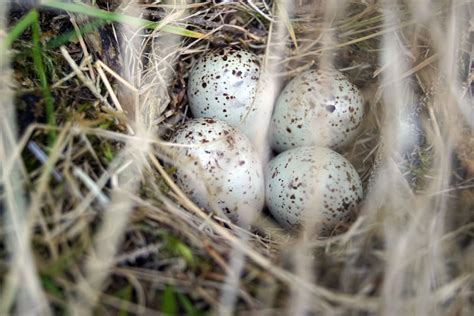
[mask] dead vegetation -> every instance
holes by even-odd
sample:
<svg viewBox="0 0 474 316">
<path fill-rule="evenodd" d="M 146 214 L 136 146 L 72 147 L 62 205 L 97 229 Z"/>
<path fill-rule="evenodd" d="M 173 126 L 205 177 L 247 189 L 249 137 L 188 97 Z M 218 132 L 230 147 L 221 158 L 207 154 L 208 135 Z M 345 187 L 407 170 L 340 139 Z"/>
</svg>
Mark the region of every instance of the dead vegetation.
<svg viewBox="0 0 474 316">
<path fill-rule="evenodd" d="M 89 6 L 114 11 L 126 16 L 122 23 L 101 21 L 96 17 L 39 6 L 43 62 L 54 101 L 54 126 L 45 116 L 41 82 L 32 74 L 31 35 L 28 31 L 13 43 L 12 49 L 0 51 L 2 105 L 1 148 L 1 176 L 0 309 L 3 313 L 18 312 L 97 314 L 194 314 L 217 313 L 369 315 L 470 315 L 474 310 L 474 253 L 473 84 L 473 1 L 320 1 L 316 0 L 268 1 L 92 1 Z M 276 225 L 265 211 L 248 231 L 198 208 L 174 183 L 170 175 L 179 165 L 170 167 L 173 144 L 165 142 L 176 126 L 189 117 L 185 90 L 188 72 L 195 60 L 209 49 L 227 46 L 240 47 L 258 54 L 268 73 L 269 87 L 262 97 L 271 105 L 283 83 L 305 69 L 331 64 L 345 73 L 364 93 L 368 115 L 358 139 L 343 153 L 356 167 L 367 189 L 358 220 L 343 233 L 326 238 L 313 238 L 306 232 L 293 236 Z M 32 8 L 12 3 L 9 12 L 0 7 L 0 13 L 9 18 L 0 39 Z M 405 144 L 414 141 L 405 133 L 405 114 L 414 112 L 423 136 L 407 151 Z M 160 22 L 154 29 L 134 25 L 130 16 Z M 76 36 L 55 47 L 50 43 L 70 30 Z M 261 159 L 271 157 L 262 133 Z M 88 24 L 102 22 L 86 32 Z"/>
</svg>

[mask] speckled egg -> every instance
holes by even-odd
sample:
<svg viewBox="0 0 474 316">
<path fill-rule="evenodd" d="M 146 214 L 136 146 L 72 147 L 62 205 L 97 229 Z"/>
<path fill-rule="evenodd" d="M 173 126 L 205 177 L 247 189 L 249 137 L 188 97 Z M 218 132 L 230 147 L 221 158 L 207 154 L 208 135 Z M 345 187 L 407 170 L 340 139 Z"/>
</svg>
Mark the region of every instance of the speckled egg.
<svg viewBox="0 0 474 316">
<path fill-rule="evenodd" d="M 422 112 L 425 111 L 423 102 L 419 101 L 413 104 L 409 104 L 405 109 L 396 109 L 390 117 L 394 120 L 392 127 L 396 127 L 398 132 L 388 139 L 381 137 L 379 142 L 377 151 L 370 175 L 368 179 L 367 192 L 373 190 L 379 180 L 385 180 L 384 174 L 387 170 L 387 162 L 386 157 L 390 157 L 390 166 L 395 163 L 406 180 L 409 187 L 414 190 L 420 189 L 425 181 L 426 177 L 426 167 L 430 165 L 430 144 L 426 140 L 426 131 L 422 122 Z M 386 141 L 390 142 L 388 145 Z"/>
<path fill-rule="evenodd" d="M 254 215 L 262 209 L 264 201 L 264 180 L 262 166 L 260 161 L 250 142 L 242 133 L 225 123 L 211 118 L 197 118 L 184 123 L 172 136 L 171 141 L 185 146 L 176 147 L 177 158 L 180 163 L 174 176 L 178 184 L 182 189 L 197 205 L 208 210 L 220 210 L 233 222 L 239 224 L 250 223 Z"/>
<path fill-rule="evenodd" d="M 260 69 L 257 57 L 251 53 L 243 50 L 227 49 L 220 49 L 206 54 L 199 59 L 190 72 L 187 91 L 190 108 L 194 117 L 209 117 L 221 120 L 245 132 L 252 123 L 255 118 L 258 107 L 254 99 L 258 89 L 260 74 Z"/>
<path fill-rule="evenodd" d="M 357 133 L 364 116 L 364 103 L 359 89 L 348 80 L 343 74 L 336 70 L 311 70 L 302 73 L 289 82 L 283 90 L 277 100 L 271 122 L 270 132 L 272 147 L 279 152 L 295 147 L 316 145 L 338 149 L 349 143 Z"/>
<path fill-rule="evenodd" d="M 357 172 L 348 160 L 333 150 L 326 148 L 314 146 L 291 149 L 280 154 L 270 161 L 266 171 L 266 202 L 271 213 L 282 226 L 289 229 L 293 229 L 301 225 L 308 225 L 312 227 L 316 227 L 321 235 L 328 235 L 336 229 L 347 225 L 352 219 L 362 198 L 363 192 L 361 181 Z"/>
</svg>

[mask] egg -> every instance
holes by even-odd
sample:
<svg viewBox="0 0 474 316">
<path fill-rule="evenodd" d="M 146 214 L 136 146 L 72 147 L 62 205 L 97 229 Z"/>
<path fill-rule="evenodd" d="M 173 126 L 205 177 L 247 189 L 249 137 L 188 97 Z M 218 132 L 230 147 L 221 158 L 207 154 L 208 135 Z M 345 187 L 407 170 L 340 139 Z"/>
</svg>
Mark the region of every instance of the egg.
<svg viewBox="0 0 474 316">
<path fill-rule="evenodd" d="M 170 141 L 181 145 L 176 147 L 177 159 L 181 162 L 174 176 L 178 185 L 197 205 L 205 209 L 221 211 L 232 221 L 237 224 L 242 225 L 250 223 L 257 212 L 262 210 L 264 202 L 264 181 L 262 165 L 250 142 L 241 132 L 225 123 L 211 118 L 196 118 L 185 123 L 177 129 Z"/>
<path fill-rule="evenodd" d="M 277 99 L 271 121 L 270 134 L 272 148 L 279 152 L 296 147 L 316 145 L 338 149 L 350 143 L 355 137 L 362 122 L 364 114 L 364 104 L 362 96 L 358 88 L 347 79 L 343 74 L 336 70 L 310 70 L 300 74 L 287 84 Z"/>
<path fill-rule="evenodd" d="M 426 139 L 426 131 L 422 122 L 422 113 L 424 110 L 424 105 L 421 100 L 417 100 L 414 104 L 409 104 L 405 109 L 397 109 L 398 111 L 389 116 L 394 124 L 392 125 L 397 131 L 390 137 L 381 137 L 379 142 L 377 151 L 370 175 L 368 179 L 367 191 L 371 191 L 380 179 L 386 179 L 383 174 L 387 172 L 387 159 L 389 156 L 389 161 L 396 164 L 400 172 L 404 177 L 409 187 L 414 190 L 420 189 L 425 181 L 427 168 L 430 166 L 430 145 Z M 379 180 L 379 173 L 381 173 L 381 177 Z M 387 145 L 386 140 L 390 141 Z"/>
<path fill-rule="evenodd" d="M 246 132 L 253 127 L 260 108 L 257 103 L 255 97 L 259 88 L 260 68 L 258 58 L 253 54 L 244 50 L 228 49 L 222 49 L 209 52 L 200 58 L 191 70 L 189 77 L 187 91 L 190 109 L 194 117 L 208 117 L 221 120 Z M 251 137 L 251 131 L 246 135 Z"/>
<path fill-rule="evenodd" d="M 271 160 L 266 170 L 266 201 L 270 212 L 277 221 L 285 228 L 292 229 L 307 225 L 316 227 L 321 235 L 330 234 L 334 229 L 346 226 L 351 222 L 357 210 L 358 203 L 361 201 L 363 192 L 361 181 L 357 172 L 350 162 L 332 149 L 315 146 L 293 148 L 281 153 Z"/>
</svg>

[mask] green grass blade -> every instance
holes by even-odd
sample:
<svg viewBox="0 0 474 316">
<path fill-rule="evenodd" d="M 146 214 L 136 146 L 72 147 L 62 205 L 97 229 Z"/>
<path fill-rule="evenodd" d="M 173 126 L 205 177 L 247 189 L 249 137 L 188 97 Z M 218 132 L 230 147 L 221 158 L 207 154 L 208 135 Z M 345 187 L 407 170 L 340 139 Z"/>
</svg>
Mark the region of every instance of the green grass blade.
<svg viewBox="0 0 474 316">
<path fill-rule="evenodd" d="M 167 241 L 167 247 L 172 253 L 181 257 L 191 266 L 195 266 L 195 259 L 194 259 L 192 250 L 185 244 L 178 239 L 174 237 L 170 236 Z"/>
<path fill-rule="evenodd" d="M 171 286 L 166 286 L 166 287 L 163 292 L 161 298 L 161 311 L 163 315 L 177 315 L 178 311 L 178 307 L 174 290 L 175 289 Z"/>
<path fill-rule="evenodd" d="M 29 26 L 33 24 L 33 22 L 38 20 L 39 15 L 37 11 L 35 10 L 31 10 L 31 11 L 20 19 L 15 26 L 13 26 L 7 35 L 4 41 L 4 47 L 9 48 L 12 44 Z"/>
<path fill-rule="evenodd" d="M 51 295 L 52 295 L 56 298 L 62 300 L 64 299 L 64 294 L 51 277 L 46 275 L 41 275 L 41 282 L 44 289 Z"/>
<path fill-rule="evenodd" d="M 75 30 L 72 30 L 61 34 L 47 42 L 45 46 L 47 50 L 48 49 L 54 49 L 60 47 L 60 46 L 77 38 L 79 36 Z M 101 19 L 95 19 L 80 27 L 79 32 L 82 35 L 95 31 L 100 27 L 108 23 L 108 21 Z"/>
<path fill-rule="evenodd" d="M 181 293 L 177 292 L 176 294 L 180 304 L 188 316 L 196 316 L 200 314 L 198 310 L 194 308 L 193 304 L 192 303 L 187 296 Z"/>
<path fill-rule="evenodd" d="M 31 25 L 32 27 L 32 55 L 34 66 L 36 72 L 41 85 L 41 89 L 45 104 L 45 110 L 46 118 L 48 125 L 52 126 L 56 126 L 54 110 L 53 100 L 49 86 L 41 53 L 40 40 L 40 26 L 37 11 L 33 10 L 32 12 L 36 12 L 35 19 Z M 56 134 L 54 130 L 51 130 L 49 134 L 49 144 L 51 145 L 54 143 Z"/>
<path fill-rule="evenodd" d="M 130 302 L 132 298 L 132 287 L 129 285 L 119 290 L 116 294 L 117 297 L 122 300 L 118 316 L 125 316 L 129 315 L 129 314 L 126 308 L 127 302 Z"/>
<path fill-rule="evenodd" d="M 193 38 L 203 38 L 205 35 L 201 33 L 185 29 L 185 28 L 168 25 L 163 25 L 160 23 L 151 21 L 114 12 L 111 12 L 100 9 L 82 4 L 76 3 L 69 3 L 57 1 L 46 1 L 43 5 L 50 8 L 58 9 L 102 19 L 106 21 L 124 23 L 139 27 L 150 29 L 160 29 L 165 32 Z"/>
</svg>

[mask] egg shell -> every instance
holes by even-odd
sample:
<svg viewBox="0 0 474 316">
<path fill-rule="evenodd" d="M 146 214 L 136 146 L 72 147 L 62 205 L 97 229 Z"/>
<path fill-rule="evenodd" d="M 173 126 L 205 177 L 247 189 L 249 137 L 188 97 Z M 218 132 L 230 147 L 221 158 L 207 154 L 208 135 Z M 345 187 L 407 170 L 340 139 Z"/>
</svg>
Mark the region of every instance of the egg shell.
<svg viewBox="0 0 474 316">
<path fill-rule="evenodd" d="M 220 209 L 231 221 L 237 224 L 250 223 L 255 213 L 261 211 L 264 203 L 264 181 L 262 165 L 250 142 L 242 133 L 225 123 L 211 118 L 197 118 L 184 123 L 172 136 L 171 141 L 179 144 L 192 145 L 188 147 L 176 147 L 177 158 L 185 163 L 178 166 L 178 170 L 174 175 L 177 183 L 188 196 L 199 206 L 208 210 Z"/>
<path fill-rule="evenodd" d="M 362 96 L 358 88 L 350 82 L 343 74 L 336 70 L 310 70 L 300 74 L 287 84 L 277 99 L 272 117 L 270 130 L 272 147 L 279 152 L 296 147 L 317 145 L 337 149 L 343 147 L 353 140 L 363 119 L 364 113 L 364 104 Z"/>
<path fill-rule="evenodd" d="M 381 137 L 379 142 L 377 151 L 370 175 L 368 179 L 367 191 L 373 190 L 379 179 L 379 173 L 382 174 L 380 179 L 384 179 L 384 173 L 387 172 L 386 168 L 390 168 L 387 164 L 386 157 L 390 157 L 390 165 L 395 163 L 406 180 L 409 187 L 413 190 L 418 190 L 423 183 L 426 177 L 424 166 L 430 165 L 429 144 L 426 139 L 426 131 L 422 122 L 422 113 L 424 110 L 424 103 L 419 99 L 416 103 L 410 104 L 404 109 L 397 109 L 400 111 L 391 115 L 398 133 L 387 139 Z M 388 139 L 389 144 L 385 143 Z"/>
<path fill-rule="evenodd" d="M 260 69 L 258 58 L 253 54 L 244 50 L 228 49 L 221 49 L 208 52 L 200 58 L 191 70 L 188 82 L 188 87 L 187 91 L 190 109 L 194 117 L 208 117 L 221 120 L 235 127 L 239 128 L 245 133 L 249 128 L 253 126 L 256 118 L 259 107 L 255 99 L 259 85 Z"/>
<path fill-rule="evenodd" d="M 319 231 L 323 235 L 329 234 L 335 227 L 347 225 L 352 219 L 362 198 L 363 192 L 361 181 L 357 172 L 348 160 L 333 150 L 326 148 L 314 146 L 300 147 L 283 152 L 271 160 L 266 170 L 266 202 L 271 213 L 282 226 L 289 229 L 294 229 L 302 225 L 316 225 Z"/>
</svg>

